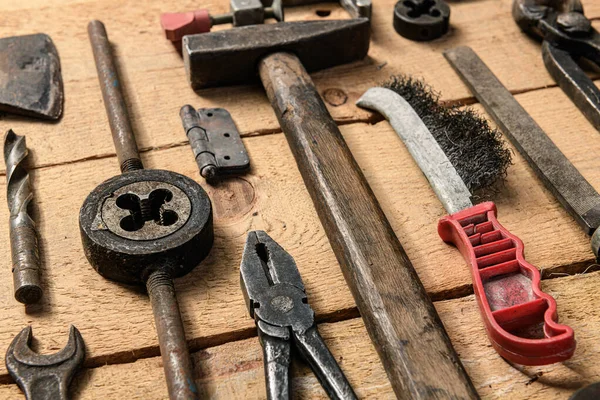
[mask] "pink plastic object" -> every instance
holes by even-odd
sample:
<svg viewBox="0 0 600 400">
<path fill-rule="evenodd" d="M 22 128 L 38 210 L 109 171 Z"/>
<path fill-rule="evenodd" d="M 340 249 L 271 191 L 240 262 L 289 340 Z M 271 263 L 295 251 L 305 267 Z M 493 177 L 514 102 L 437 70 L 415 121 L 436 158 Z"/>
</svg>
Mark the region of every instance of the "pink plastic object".
<svg viewBox="0 0 600 400">
<path fill-rule="evenodd" d="M 176 44 L 180 42 L 184 35 L 210 32 L 211 26 L 211 22 L 208 10 L 204 9 L 191 12 L 181 13 L 166 13 L 161 15 L 161 25 L 166 35 L 167 39 Z"/>
<path fill-rule="evenodd" d="M 491 202 L 485 202 L 441 219 L 438 226 L 438 233 L 443 240 L 456 246 L 470 266 L 475 294 L 484 320 L 488 336 L 497 352 L 508 361 L 523 365 L 544 365 L 567 360 L 573 355 L 576 345 L 572 328 L 558 323 L 556 301 L 549 295 L 543 292 L 540 287 L 541 273 L 524 259 L 524 247 L 522 241 L 504 228 L 496 219 L 496 206 Z"/>
</svg>

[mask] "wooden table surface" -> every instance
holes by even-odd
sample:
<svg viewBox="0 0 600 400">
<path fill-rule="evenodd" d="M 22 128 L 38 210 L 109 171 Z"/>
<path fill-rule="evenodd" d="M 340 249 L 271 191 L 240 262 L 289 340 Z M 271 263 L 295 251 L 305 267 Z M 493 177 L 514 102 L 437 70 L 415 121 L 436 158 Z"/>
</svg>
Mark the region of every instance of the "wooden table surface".
<svg viewBox="0 0 600 400">
<path fill-rule="evenodd" d="M 13 300 L 7 206 L 0 207 L 0 249 L 6 256 L 0 261 L 0 349 L 4 349 L 22 328 L 31 323 L 37 340 L 33 347 L 46 354 L 64 347 L 70 323 L 79 327 L 87 345 L 86 367 L 73 384 L 76 399 L 166 399 L 166 388 L 151 309 L 147 295 L 101 278 L 86 261 L 79 237 L 78 213 L 85 196 L 102 181 L 119 173 L 86 29 L 89 19 L 103 20 L 116 54 L 137 139 L 146 167 L 173 170 L 198 180 L 213 200 L 216 242 L 208 259 L 175 285 L 195 368 L 196 381 L 207 398 L 265 398 L 262 353 L 239 286 L 239 265 L 247 231 L 263 228 L 295 258 L 325 339 L 360 398 L 394 398 L 393 392 L 364 327 L 285 140 L 261 87 L 253 86 L 218 88 L 194 93 L 186 82 L 183 61 L 160 31 L 159 16 L 162 12 L 190 10 L 202 6 L 217 14 L 229 8 L 226 0 L 191 1 L 73 0 L 4 0 L 0 5 L 0 37 L 41 32 L 51 35 L 60 54 L 66 96 L 64 118 L 55 124 L 2 115 L 0 129 L 12 129 L 27 139 L 42 253 L 45 294 L 42 304 L 25 307 Z M 556 85 L 543 66 L 539 44 L 522 34 L 510 17 L 511 0 L 452 0 L 451 32 L 443 38 L 429 43 L 413 43 L 398 36 L 391 25 L 394 0 L 374 0 L 371 47 L 368 59 L 313 74 L 315 82 L 435 304 L 457 350 L 479 393 L 486 398 L 566 399 L 577 387 L 600 380 L 600 277 L 586 236 L 538 180 L 517 152 L 502 191 L 496 198 L 501 222 L 525 242 L 527 259 L 543 271 L 542 289 L 556 298 L 561 321 L 574 327 L 579 346 L 571 361 L 543 367 L 514 367 L 500 359 L 487 340 L 472 291 L 470 274 L 460 254 L 437 237 L 437 220 L 446 213 L 390 125 L 353 105 L 362 92 L 393 74 L 406 73 L 425 78 L 449 102 L 476 103 L 473 97 L 441 55 L 442 50 L 459 45 L 471 46 L 593 186 L 600 191 L 600 135 Z M 210 187 L 200 178 L 177 113 L 183 104 L 228 108 L 235 120 L 250 154 L 252 168 L 249 174 Z M 294 362 L 292 383 L 298 398 L 326 398 L 317 380 L 304 363 Z M 345 12 L 332 2 L 285 11 L 288 20 L 346 18 Z M 0 398 L 19 399 L 23 397 L 2 364 L 0 368 Z M 583 0 L 587 15 L 600 28 L 600 1 Z M 0 179 L 0 203 L 5 203 L 5 181 Z M 318 17 L 315 10 L 331 10 L 329 17 Z"/>
</svg>

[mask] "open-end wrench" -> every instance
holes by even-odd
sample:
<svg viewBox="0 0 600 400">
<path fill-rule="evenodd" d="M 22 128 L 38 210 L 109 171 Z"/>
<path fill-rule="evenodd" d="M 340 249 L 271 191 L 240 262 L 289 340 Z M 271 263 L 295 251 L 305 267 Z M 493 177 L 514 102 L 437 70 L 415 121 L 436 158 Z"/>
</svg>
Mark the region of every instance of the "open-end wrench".
<svg viewBox="0 0 600 400">
<path fill-rule="evenodd" d="M 85 345 L 81 334 L 75 327 L 71 326 L 67 345 L 57 353 L 49 355 L 42 355 L 35 352 L 29 347 L 32 339 L 32 329 L 30 325 L 21 331 L 12 341 L 6 353 L 6 365 L 10 374 L 24 393 L 27 400 L 65 400 L 69 398 L 68 393 L 69 386 L 75 374 L 83 363 L 85 356 Z"/>
<path fill-rule="evenodd" d="M 600 91 L 577 62 L 578 58 L 585 58 L 595 65 L 600 67 L 600 33 L 592 25 L 591 20 L 584 15 L 583 7 L 580 0 L 514 0 L 512 11 L 513 17 L 518 26 L 526 33 L 534 38 L 542 40 L 542 57 L 547 70 L 565 93 L 576 105 L 595 128 L 600 131 Z"/>
</svg>

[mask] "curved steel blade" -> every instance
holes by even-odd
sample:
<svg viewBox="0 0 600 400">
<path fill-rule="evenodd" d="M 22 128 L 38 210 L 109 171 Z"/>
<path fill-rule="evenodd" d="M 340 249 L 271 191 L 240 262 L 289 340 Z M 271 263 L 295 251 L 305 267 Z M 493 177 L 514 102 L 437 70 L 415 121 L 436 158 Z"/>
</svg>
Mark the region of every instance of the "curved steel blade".
<svg viewBox="0 0 600 400">
<path fill-rule="evenodd" d="M 405 145 L 415 161 L 423 172 L 437 196 L 447 211 L 451 214 L 472 206 L 471 194 L 456 170 L 428 129 L 414 110 L 406 100 L 390 89 L 377 87 L 369 89 L 356 103 L 360 107 L 377 111 L 387 119 Z"/>
</svg>

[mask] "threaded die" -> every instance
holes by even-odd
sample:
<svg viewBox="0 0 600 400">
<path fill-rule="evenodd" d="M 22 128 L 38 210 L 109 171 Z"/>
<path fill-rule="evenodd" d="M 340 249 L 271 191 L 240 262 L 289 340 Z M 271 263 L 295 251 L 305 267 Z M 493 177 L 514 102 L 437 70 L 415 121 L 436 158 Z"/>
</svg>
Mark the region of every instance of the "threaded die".
<svg viewBox="0 0 600 400">
<path fill-rule="evenodd" d="M 146 282 L 146 288 L 151 297 L 156 289 L 161 288 L 168 286 L 174 290 L 174 285 L 173 280 L 171 274 L 162 270 L 158 270 L 151 273 L 148 278 Z"/>
<path fill-rule="evenodd" d="M 130 172 L 144 169 L 142 162 L 139 158 L 132 158 L 125 160 L 120 166 L 122 173 Z"/>
</svg>

